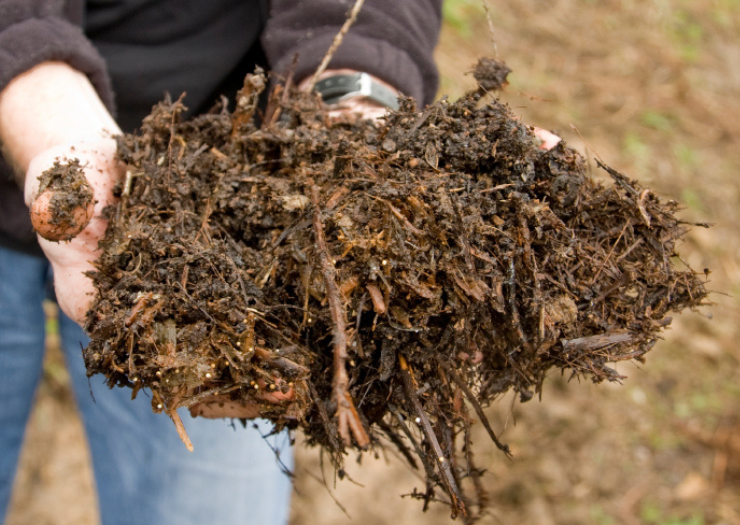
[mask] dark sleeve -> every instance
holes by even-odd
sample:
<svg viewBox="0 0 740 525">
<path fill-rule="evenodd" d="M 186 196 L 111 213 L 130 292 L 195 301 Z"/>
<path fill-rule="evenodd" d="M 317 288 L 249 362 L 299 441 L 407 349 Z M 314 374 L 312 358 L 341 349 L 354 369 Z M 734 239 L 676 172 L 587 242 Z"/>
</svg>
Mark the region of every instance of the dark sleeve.
<svg viewBox="0 0 740 525">
<path fill-rule="evenodd" d="M 77 10 L 81 18 L 84 1 L 79 0 L 65 1 L 59 0 L 0 0 L 0 92 L 6 87 L 12 79 L 39 64 L 46 61 L 61 61 L 65 62 L 88 77 L 108 109 L 113 112 L 114 106 L 112 89 L 104 61 L 79 27 L 68 20 Z"/>
<path fill-rule="evenodd" d="M 435 96 L 438 84 L 438 74 L 433 58 L 433 50 L 437 42 L 441 19 L 441 0 L 366 0 L 358 17 L 330 62 L 330 68 L 350 68 L 370 73 L 394 86 L 406 95 L 413 97 L 422 104 L 430 103 Z M 310 1 L 272 0 L 269 20 L 261 40 L 272 69 L 277 72 L 285 72 L 297 53 L 298 59 L 296 78 L 304 78 L 315 71 L 354 4 L 351 0 L 314 0 Z"/>
</svg>

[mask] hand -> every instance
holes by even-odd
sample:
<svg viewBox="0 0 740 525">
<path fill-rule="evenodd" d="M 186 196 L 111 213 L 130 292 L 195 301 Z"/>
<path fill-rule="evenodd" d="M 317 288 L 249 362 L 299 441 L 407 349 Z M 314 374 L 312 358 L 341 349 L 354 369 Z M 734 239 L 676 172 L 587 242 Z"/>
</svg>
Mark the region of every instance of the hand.
<svg viewBox="0 0 740 525">
<path fill-rule="evenodd" d="M 534 134 L 541 142 L 539 149 L 546 150 L 550 150 L 556 146 L 562 139 L 558 136 L 544 129 L 536 127 L 533 127 Z"/>
<path fill-rule="evenodd" d="M 357 96 L 342 101 L 336 104 L 329 106 L 328 115 L 330 119 L 338 120 L 342 118 L 358 115 L 362 118 L 367 119 L 376 119 L 385 115 L 388 111 L 387 107 L 379 103 L 365 97 Z"/>
<path fill-rule="evenodd" d="M 231 400 L 226 396 L 212 396 L 190 407 L 191 417 L 201 417 L 214 419 L 223 418 L 255 419 L 261 416 L 263 411 L 259 401 L 241 402 Z M 257 382 L 259 390 L 254 398 L 267 404 L 278 405 L 283 404 L 288 407 L 295 398 L 295 392 L 293 387 L 288 387 L 284 394 L 280 388 L 270 391 L 262 379 Z M 269 412 L 269 405 L 267 411 Z"/>
<path fill-rule="evenodd" d="M 107 222 L 101 213 L 105 207 L 113 203 L 112 188 L 123 175 L 124 167 L 115 161 L 116 143 L 112 138 L 102 138 L 96 141 L 81 142 L 71 146 L 56 146 L 37 154 L 29 163 L 26 178 L 25 191 L 26 201 L 31 211 L 32 220 L 39 234 L 39 242 L 53 268 L 56 293 L 60 308 L 72 319 L 79 324 L 84 324 L 85 317 L 95 293 L 92 280 L 84 273 L 95 269 L 92 263 L 99 256 L 98 243 L 105 232 Z M 78 159 L 88 182 L 93 190 L 93 209 L 80 209 L 73 215 L 81 221 L 89 220 L 80 233 L 68 241 L 51 241 L 42 237 L 65 238 L 76 229 L 71 223 L 66 229 L 50 225 L 49 191 L 38 196 L 39 176 L 57 161 L 62 162 L 73 159 Z"/>
<path fill-rule="evenodd" d="M 113 137 L 121 132 L 88 78 L 64 62 L 45 62 L 15 77 L 0 93 L 0 141 L 3 145 L 3 155 L 16 167 L 22 187 L 25 177 L 26 201 L 34 210 L 37 221 L 45 224 L 47 234 L 59 236 L 66 229 L 63 224 L 51 229 L 45 209 L 50 201 L 48 194 L 36 202 L 39 175 L 57 160 L 77 158 L 84 167 L 84 172 L 93 189 L 95 204 L 93 210 L 83 209 L 72 215 L 83 221 L 93 214 L 92 220 L 78 237 L 69 242 L 54 243 L 39 239 L 51 262 L 55 273 L 57 294 L 60 306 L 72 319 L 82 324 L 93 293 L 92 281 L 82 273 L 94 269 L 91 263 L 97 256 L 97 243 L 106 228 L 100 212 L 110 200 L 110 189 L 123 171 L 114 162 L 116 147 Z"/>
</svg>

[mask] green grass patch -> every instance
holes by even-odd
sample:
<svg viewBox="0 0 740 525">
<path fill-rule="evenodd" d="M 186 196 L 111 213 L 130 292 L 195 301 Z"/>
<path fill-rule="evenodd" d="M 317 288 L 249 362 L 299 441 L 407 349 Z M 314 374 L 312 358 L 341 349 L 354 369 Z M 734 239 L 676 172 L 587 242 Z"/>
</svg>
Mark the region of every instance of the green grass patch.
<svg viewBox="0 0 740 525">
<path fill-rule="evenodd" d="M 642 522 L 648 525 L 704 525 L 705 521 L 701 513 L 695 512 L 688 516 L 678 516 L 674 514 L 667 514 L 665 510 L 656 502 L 652 500 L 646 500 L 640 508 L 640 518 Z"/>
<path fill-rule="evenodd" d="M 702 200 L 697 192 L 693 188 L 688 187 L 681 189 L 681 199 L 688 209 L 698 212 L 704 212 L 705 208 L 703 204 Z"/>
<path fill-rule="evenodd" d="M 670 132 L 674 127 L 674 118 L 670 115 L 655 111 L 647 110 L 640 115 L 640 121 L 643 126 L 663 132 Z"/>
<path fill-rule="evenodd" d="M 595 525 L 616 525 L 617 521 L 610 515 L 599 505 L 592 505 L 589 511 L 590 517 L 592 521 Z"/>
<path fill-rule="evenodd" d="M 442 8 L 442 13 L 443 21 L 446 23 L 461 36 L 466 37 L 470 37 L 473 33 L 472 28 L 474 21 L 480 19 L 480 15 L 484 12 L 481 0 L 444 0 Z"/>
<path fill-rule="evenodd" d="M 691 64 L 696 63 L 700 57 L 705 36 L 705 28 L 699 21 L 700 19 L 693 13 L 689 11 L 681 9 L 676 9 L 668 25 L 668 35 L 677 47 L 684 62 Z"/>
<path fill-rule="evenodd" d="M 700 154 L 692 147 L 686 144 L 677 144 L 674 149 L 674 156 L 679 167 L 689 173 L 695 171 L 700 164 Z"/>
</svg>

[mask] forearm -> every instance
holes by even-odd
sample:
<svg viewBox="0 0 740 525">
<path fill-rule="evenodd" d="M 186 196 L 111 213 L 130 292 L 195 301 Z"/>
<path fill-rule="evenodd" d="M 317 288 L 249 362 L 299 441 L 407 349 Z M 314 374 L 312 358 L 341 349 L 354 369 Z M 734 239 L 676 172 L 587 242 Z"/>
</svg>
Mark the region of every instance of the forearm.
<svg viewBox="0 0 740 525">
<path fill-rule="evenodd" d="M 19 174 L 22 183 L 30 161 L 40 153 L 55 146 L 95 140 L 120 133 L 117 125 L 86 76 L 63 62 L 45 62 L 18 76 L 0 92 L 0 144 L 2 144 L 4 157 L 14 165 Z"/>
</svg>

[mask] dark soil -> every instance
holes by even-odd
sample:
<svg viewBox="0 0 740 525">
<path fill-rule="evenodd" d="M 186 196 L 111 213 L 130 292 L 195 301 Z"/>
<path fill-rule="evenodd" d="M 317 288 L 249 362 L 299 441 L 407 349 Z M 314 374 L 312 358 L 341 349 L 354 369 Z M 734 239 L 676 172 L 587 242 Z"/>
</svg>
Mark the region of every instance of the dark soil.
<svg viewBox="0 0 740 525">
<path fill-rule="evenodd" d="M 614 184 L 604 185 L 587 176 L 581 155 L 563 144 L 544 152 L 529 127 L 516 119 L 505 105 L 474 92 L 453 103 L 440 101 L 419 112 L 410 99 L 382 122 L 329 122 L 317 99 L 285 88 L 274 92 L 258 126 L 253 117 L 264 78 L 250 75 L 233 114 L 224 108 L 183 122 L 181 101 L 161 103 L 144 122 L 140 134 L 123 137 L 118 151 L 129 168 L 109 224 L 94 279 L 99 293 L 86 324 L 93 341 L 84 352 L 89 374 L 104 373 L 110 385 L 151 388 L 153 408 L 176 418 L 175 409 L 216 396 L 260 404 L 261 412 L 278 427 L 300 428 L 310 442 L 328 450 L 339 468 L 346 449 L 376 447 L 390 440 L 413 465 L 426 471 L 427 487 L 416 495 L 422 499 L 448 501 L 454 515 L 478 515 L 486 504 L 470 442 L 470 427 L 478 418 L 503 451 L 480 408 L 512 389 L 525 401 L 538 394 L 547 371 L 553 368 L 599 381 L 621 379 L 609 362 L 642 358 L 670 322 L 668 313 L 701 304 L 707 293 L 696 273 L 679 267 L 674 245 L 687 230 L 674 214 L 677 207 L 604 165 Z M 267 403 L 265 393 L 293 391 L 291 402 Z"/>
<path fill-rule="evenodd" d="M 473 72 L 473 75 L 480 88 L 485 91 L 499 91 L 508 84 L 507 76 L 511 73 L 511 69 L 500 59 L 488 57 L 484 57 L 479 59 Z"/>
<path fill-rule="evenodd" d="M 41 196 L 48 192 L 49 198 L 43 213 L 32 213 L 34 228 L 39 231 L 45 238 L 55 241 L 66 241 L 72 239 L 87 225 L 93 214 L 93 191 L 83 173 L 83 169 L 78 159 L 73 159 L 63 163 L 55 162 L 53 167 L 43 173 L 39 180 L 39 186 L 38 195 Z"/>
</svg>

